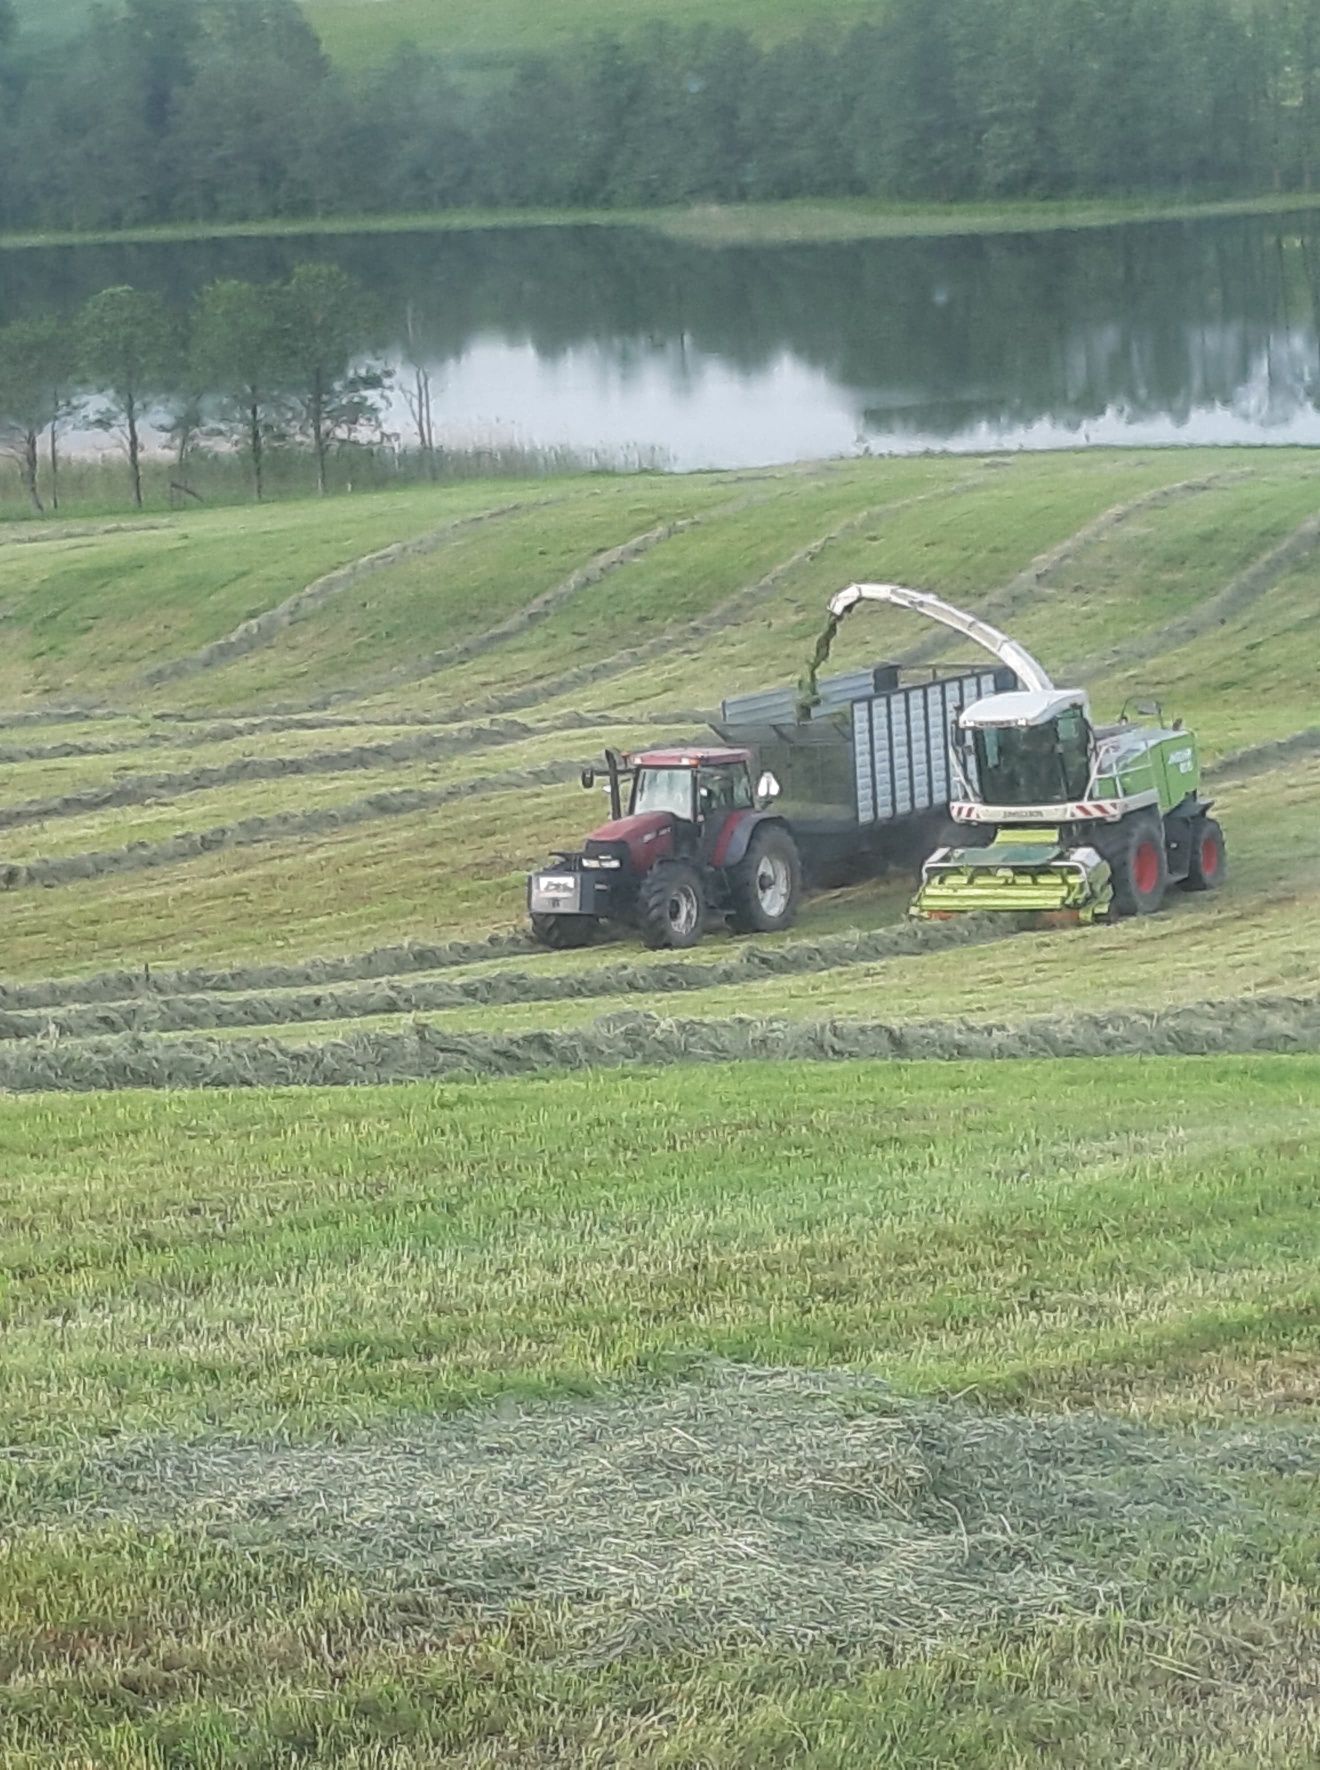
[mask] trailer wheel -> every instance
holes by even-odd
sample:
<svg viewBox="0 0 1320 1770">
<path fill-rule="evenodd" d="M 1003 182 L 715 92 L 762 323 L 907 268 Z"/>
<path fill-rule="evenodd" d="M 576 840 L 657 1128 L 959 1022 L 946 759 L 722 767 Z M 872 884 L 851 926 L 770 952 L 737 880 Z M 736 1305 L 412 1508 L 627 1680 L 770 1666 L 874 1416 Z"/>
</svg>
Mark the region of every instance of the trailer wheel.
<svg viewBox="0 0 1320 1770">
<path fill-rule="evenodd" d="M 577 914 L 554 915 L 534 914 L 530 919 L 533 936 L 541 945 L 554 950 L 569 950 L 582 947 L 590 943 L 598 927 L 598 918 Z"/>
<path fill-rule="evenodd" d="M 1189 891 L 1207 891 L 1217 889 L 1222 883 L 1227 873 L 1227 857 L 1222 829 L 1216 819 L 1201 816 L 1192 824 L 1189 872 L 1182 886 Z"/>
<path fill-rule="evenodd" d="M 1169 881 L 1163 821 L 1154 811 L 1141 811 L 1124 818 L 1096 844 L 1110 865 L 1113 878 L 1114 903 L 1120 916 L 1151 914 L 1159 910 L 1165 898 Z"/>
<path fill-rule="evenodd" d="M 801 894 L 802 866 L 798 848 L 788 831 L 774 824 L 761 826 L 753 832 L 744 860 L 729 870 L 729 888 L 734 907 L 729 918 L 732 929 L 744 933 L 781 931 L 791 926 L 796 916 Z"/>
<path fill-rule="evenodd" d="M 657 864 L 643 880 L 638 899 L 638 919 L 644 944 L 651 949 L 682 949 L 696 946 L 704 933 L 706 909 L 702 878 L 697 868 L 687 861 L 664 861 Z"/>
</svg>

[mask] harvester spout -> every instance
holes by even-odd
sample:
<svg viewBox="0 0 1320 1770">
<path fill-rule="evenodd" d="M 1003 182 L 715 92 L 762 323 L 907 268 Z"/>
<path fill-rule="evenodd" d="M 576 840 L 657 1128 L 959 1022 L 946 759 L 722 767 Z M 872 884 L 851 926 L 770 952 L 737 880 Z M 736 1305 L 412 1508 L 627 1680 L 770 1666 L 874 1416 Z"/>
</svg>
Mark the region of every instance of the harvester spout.
<svg viewBox="0 0 1320 1770">
<path fill-rule="evenodd" d="M 855 583 L 839 591 L 830 599 L 831 637 L 844 617 L 862 601 L 881 602 L 923 615 L 972 639 L 1014 671 L 1025 690 L 1050 691 L 1054 686 L 1047 672 L 1025 648 L 988 623 L 955 607 L 932 594 L 896 585 Z"/>
</svg>

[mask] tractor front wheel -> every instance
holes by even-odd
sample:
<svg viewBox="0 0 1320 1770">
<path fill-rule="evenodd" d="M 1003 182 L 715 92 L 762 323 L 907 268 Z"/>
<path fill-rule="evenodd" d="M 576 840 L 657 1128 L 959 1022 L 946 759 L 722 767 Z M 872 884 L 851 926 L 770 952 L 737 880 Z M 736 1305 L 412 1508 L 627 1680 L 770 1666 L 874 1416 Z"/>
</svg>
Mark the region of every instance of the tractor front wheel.
<svg viewBox="0 0 1320 1770">
<path fill-rule="evenodd" d="M 729 888 L 734 907 L 729 918 L 732 927 L 739 932 L 776 932 L 789 928 L 795 919 L 801 894 L 802 864 L 796 844 L 787 830 L 774 824 L 761 826 L 753 832 L 744 858 L 729 871 Z"/>
<path fill-rule="evenodd" d="M 530 917 L 533 936 L 542 945 L 553 950 L 569 950 L 583 947 L 592 941 L 598 926 L 598 919 L 592 916 L 577 914 L 554 915 L 534 914 Z"/>
<path fill-rule="evenodd" d="M 1101 850 L 1112 870 L 1115 908 L 1121 916 L 1153 914 L 1162 906 L 1169 884 L 1167 855 L 1163 821 L 1156 812 L 1142 811 L 1122 819 L 1107 835 Z"/>
<path fill-rule="evenodd" d="M 657 864 L 643 880 L 638 899 L 638 918 L 644 943 L 651 949 L 681 949 L 696 946 L 705 928 L 706 908 L 702 879 L 697 867 L 685 861 L 664 861 Z"/>
<path fill-rule="evenodd" d="M 1216 819 L 1201 817 L 1194 821 L 1191 832 L 1191 848 L 1189 870 L 1183 886 L 1187 891 L 1203 891 L 1214 890 L 1222 883 L 1227 871 L 1227 857 L 1222 829 Z"/>
</svg>

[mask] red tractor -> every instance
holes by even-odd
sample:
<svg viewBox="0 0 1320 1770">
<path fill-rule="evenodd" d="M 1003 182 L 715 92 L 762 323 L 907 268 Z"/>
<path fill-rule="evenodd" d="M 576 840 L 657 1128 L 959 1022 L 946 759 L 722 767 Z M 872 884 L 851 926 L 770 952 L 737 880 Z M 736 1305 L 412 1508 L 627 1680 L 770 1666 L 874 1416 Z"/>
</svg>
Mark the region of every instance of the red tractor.
<svg viewBox="0 0 1320 1770">
<path fill-rule="evenodd" d="M 546 946 L 563 949 L 587 944 L 605 920 L 637 926 L 649 948 L 688 948 L 698 943 L 710 917 L 721 917 L 740 932 L 772 932 L 791 926 L 801 895 L 802 866 L 798 848 L 784 819 L 767 808 L 780 791 L 773 776 L 765 773 L 753 787 L 750 750 L 693 748 L 645 752 L 626 759 L 605 751 L 612 818 L 588 835 L 581 851 L 557 854 L 552 865 L 529 878 L 528 903 L 533 934 Z M 597 773 L 591 768 L 582 774 L 583 787 L 594 787 Z M 626 814 L 623 794 L 629 782 Z"/>
</svg>

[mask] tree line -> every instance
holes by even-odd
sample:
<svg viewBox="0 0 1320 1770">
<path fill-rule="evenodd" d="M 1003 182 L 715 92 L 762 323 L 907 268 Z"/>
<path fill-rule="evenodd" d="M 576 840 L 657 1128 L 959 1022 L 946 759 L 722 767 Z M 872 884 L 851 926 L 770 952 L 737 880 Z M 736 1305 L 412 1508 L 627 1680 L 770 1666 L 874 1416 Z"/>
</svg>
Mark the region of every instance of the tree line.
<svg viewBox="0 0 1320 1770">
<path fill-rule="evenodd" d="M 356 76 L 333 67 L 294 0 L 122 0 L 97 10 L 80 38 L 56 51 L 25 48 L 7 0 L 0 0 L 0 226 L 90 229 L 157 223 L 478 206 L 615 206 L 846 195 L 925 200 L 1311 189 L 1320 170 L 1320 9 L 1315 0 L 877 0 L 874 18 L 844 33 L 820 28 L 765 48 L 735 29 L 652 26 L 625 40 L 597 35 L 568 58 L 521 58 L 495 68 L 457 69 L 411 50 Z"/>
<path fill-rule="evenodd" d="M 319 492 L 325 492 L 330 453 L 344 444 L 384 441 L 380 413 L 390 374 L 363 356 L 373 317 L 362 287 L 335 265 L 309 263 L 297 266 L 283 282 L 267 285 L 222 278 L 201 289 L 188 315 L 179 318 L 155 292 L 120 285 L 94 293 L 72 318 L 51 314 L 19 318 L 0 329 L 0 448 L 16 462 L 30 503 L 37 512 L 60 507 L 60 435 L 78 421 L 119 437 L 126 459 L 130 494 L 136 507 L 143 505 L 143 432 L 150 421 L 164 433 L 181 471 L 198 445 L 217 445 L 245 456 L 253 497 L 264 497 L 267 456 L 273 447 L 290 444 L 311 449 Z M 427 406 L 418 413 L 421 446 L 431 447 L 429 397 L 424 370 L 417 368 L 417 390 L 427 394 Z"/>
</svg>

